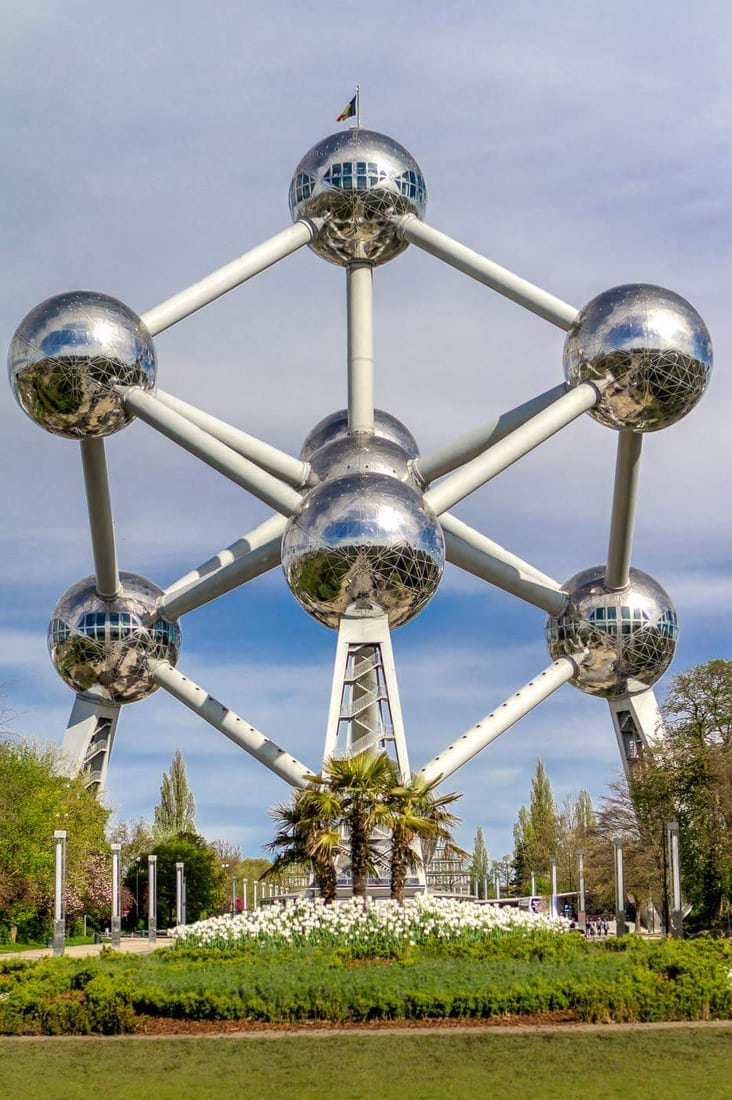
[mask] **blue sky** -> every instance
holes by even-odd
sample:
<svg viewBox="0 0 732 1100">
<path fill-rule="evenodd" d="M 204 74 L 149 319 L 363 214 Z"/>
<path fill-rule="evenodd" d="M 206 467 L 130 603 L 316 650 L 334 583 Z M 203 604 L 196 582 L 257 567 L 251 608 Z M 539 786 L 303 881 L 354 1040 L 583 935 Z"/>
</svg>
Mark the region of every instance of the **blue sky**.
<svg viewBox="0 0 732 1100">
<path fill-rule="evenodd" d="M 729 400 L 731 201 L 730 12 L 722 3 L 649 3 L 451 4 L 430 14 L 423 4 L 216 5 L 25 1 L 7 5 L 0 55 L 4 163 L 0 327 L 5 347 L 24 314 L 49 295 L 81 287 L 111 293 L 140 313 L 289 224 L 287 191 L 293 169 L 310 145 L 337 129 L 335 119 L 360 82 L 364 124 L 395 137 L 417 157 L 429 187 L 427 221 L 577 306 L 618 282 L 652 281 L 685 295 L 705 318 L 714 340 L 716 368 L 708 394 L 686 420 L 645 440 L 633 564 L 655 576 L 677 603 L 682 633 L 674 670 L 731 652 L 725 612 L 732 598 Z M 345 276 L 306 249 L 157 338 L 160 386 L 294 453 L 317 420 L 345 403 Z M 563 333 L 411 247 L 375 276 L 376 401 L 408 424 L 424 452 L 561 381 Z M 73 700 L 46 657 L 45 630 L 56 599 L 92 567 L 78 446 L 44 433 L 23 416 L 6 387 L 1 399 L 0 676 L 14 731 L 60 742 Z M 335 637 L 295 606 L 279 570 L 185 618 L 181 669 L 313 768 L 322 751 Z M 448 567 L 440 590 L 424 614 L 393 636 L 412 765 L 418 767 L 548 664 L 541 613 Z M 165 586 L 261 521 L 267 509 L 138 423 L 107 441 L 120 565 Z M 616 439 L 586 416 L 459 506 L 458 515 L 561 581 L 605 557 Z M 178 745 L 184 753 L 203 833 L 232 840 L 253 856 L 272 835 L 267 809 L 288 796 L 286 786 L 161 692 L 122 712 L 107 796 L 122 818 L 151 817 L 163 772 Z M 541 755 L 559 799 L 586 786 L 597 800 L 620 767 L 607 706 L 566 686 L 449 782 L 463 792 L 461 840 L 469 845 L 480 823 L 493 857 L 511 849 L 511 827 Z"/>
</svg>

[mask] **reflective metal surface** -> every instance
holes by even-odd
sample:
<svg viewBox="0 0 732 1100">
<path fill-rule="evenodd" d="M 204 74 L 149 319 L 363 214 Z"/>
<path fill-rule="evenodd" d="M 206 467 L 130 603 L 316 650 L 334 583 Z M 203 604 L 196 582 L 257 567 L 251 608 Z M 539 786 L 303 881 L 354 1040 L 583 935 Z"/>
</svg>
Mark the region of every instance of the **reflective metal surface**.
<svg viewBox="0 0 732 1100">
<path fill-rule="evenodd" d="M 438 587 L 444 566 L 444 543 L 441 528 L 434 514 L 426 508 L 418 491 L 392 477 L 372 473 L 327 480 L 307 493 L 298 512 L 289 521 L 282 542 L 282 563 L 288 585 L 301 606 L 317 620 L 336 629 L 341 615 L 352 610 L 386 613 L 392 628 L 409 621 L 424 607 Z"/>
<path fill-rule="evenodd" d="M 678 623 L 674 604 L 660 585 L 645 573 L 631 567 L 629 584 L 624 590 L 608 591 L 604 586 L 605 565 L 585 570 L 572 577 L 564 587 L 570 599 L 567 611 L 559 618 L 548 618 L 546 626 L 546 637 L 551 657 L 573 656 L 585 648 L 586 654 L 577 677 L 569 681 L 586 693 L 607 698 L 644 691 L 655 683 L 669 666 L 674 654 L 678 638 Z"/>
<path fill-rule="evenodd" d="M 423 220 L 426 204 L 426 187 L 420 168 L 410 153 L 391 137 L 358 127 L 340 131 L 322 140 L 306 153 L 295 170 L 290 187 L 289 204 L 293 220 L 303 217 L 326 217 L 328 221 L 310 247 L 329 262 L 345 266 L 357 260 L 376 264 L 384 263 L 404 250 L 408 243 L 399 237 L 391 219 L 394 214 L 414 214 Z"/>
<path fill-rule="evenodd" d="M 55 296 L 36 306 L 26 317 L 16 331 L 10 347 L 8 365 L 11 387 L 22 409 L 45 430 L 66 438 L 102 437 L 116 432 L 133 418 L 112 388 L 115 383 L 154 389 L 156 373 L 156 355 L 152 339 L 139 317 L 117 299 L 96 292 L 78 291 Z"/>
<path fill-rule="evenodd" d="M 380 473 L 403 480 L 411 478 L 410 467 L 410 455 L 394 442 L 376 436 L 361 434 L 341 437 L 319 448 L 313 455 L 310 461 L 312 470 L 321 480 L 327 477 L 333 478 L 347 476 L 358 473 Z"/>
<path fill-rule="evenodd" d="M 48 633 L 48 645 L 53 664 L 66 683 L 77 693 L 92 692 L 97 697 L 120 704 L 141 699 L 158 689 L 150 677 L 146 663 L 149 658 L 166 660 L 175 665 L 179 655 L 181 640 L 180 627 L 161 618 L 156 606 L 162 593 L 155 584 L 136 574 L 121 571 L 122 594 L 110 601 L 97 596 L 94 576 L 84 578 L 65 593 L 54 610 Z"/>
<path fill-rule="evenodd" d="M 712 369 L 712 348 L 709 333 L 701 317 L 685 299 L 667 289 L 647 284 L 628 284 L 613 288 L 597 296 L 582 310 L 567 336 L 564 351 L 564 371 L 570 386 L 611 376 L 615 379 L 605 390 L 599 403 L 588 414 L 607 426 L 642 432 L 656 431 L 675 423 L 694 407 L 706 389 Z"/>
<path fill-rule="evenodd" d="M 300 460 L 311 461 L 313 454 L 324 445 L 348 435 L 348 413 L 346 409 L 342 409 L 328 415 L 315 425 L 306 438 L 300 453 Z M 415 438 L 402 422 L 391 414 L 379 409 L 374 409 L 374 436 L 393 442 L 413 459 L 419 456 L 419 450 Z"/>
</svg>

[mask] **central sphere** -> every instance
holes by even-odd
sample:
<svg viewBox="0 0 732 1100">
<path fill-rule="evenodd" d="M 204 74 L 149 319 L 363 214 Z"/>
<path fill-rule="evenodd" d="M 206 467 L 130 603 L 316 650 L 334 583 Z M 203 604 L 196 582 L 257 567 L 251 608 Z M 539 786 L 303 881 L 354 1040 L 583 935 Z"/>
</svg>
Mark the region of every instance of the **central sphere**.
<svg viewBox="0 0 732 1100">
<path fill-rule="evenodd" d="M 609 590 L 604 585 L 605 565 L 585 569 L 570 579 L 564 587 L 569 597 L 567 609 L 561 616 L 548 618 L 545 636 L 554 661 L 564 656 L 573 657 L 579 666 L 578 674 L 569 681 L 585 693 L 607 698 L 639 693 L 651 687 L 667 669 L 673 657 L 678 639 L 678 623 L 674 604 L 663 588 L 650 576 L 634 568 L 630 569 L 629 584 L 622 590 Z"/>
<path fill-rule="evenodd" d="M 407 248 L 407 242 L 401 239 L 391 219 L 393 215 L 413 214 L 423 220 L 426 204 L 426 187 L 419 165 L 407 150 L 392 138 L 374 131 L 356 127 L 338 132 L 322 140 L 307 152 L 295 170 L 290 187 L 289 203 L 293 221 L 304 217 L 328 219 L 310 248 L 331 263 L 346 266 L 359 261 L 378 265 L 391 259 Z"/>
<path fill-rule="evenodd" d="M 419 613 L 438 588 L 444 566 L 444 540 L 439 522 L 415 488 L 390 476 L 377 473 L 364 473 L 326 480 L 306 494 L 301 505 L 289 521 L 282 540 L 282 564 L 290 590 L 306 612 L 329 627 L 337 628 L 342 616 L 350 611 L 386 613 L 391 627 L 401 626 Z"/>
<path fill-rule="evenodd" d="M 153 341 L 141 319 L 123 303 L 108 295 L 89 291 L 76 291 L 55 296 L 36 306 L 22 321 L 12 340 L 8 361 L 10 380 L 16 399 L 26 414 L 47 431 L 62 437 L 76 439 L 107 436 L 121 429 L 133 418 L 114 389 L 115 384 L 138 386 L 146 390 L 154 389 L 157 365 Z"/>
<path fill-rule="evenodd" d="M 53 613 L 48 632 L 48 645 L 52 661 L 62 679 L 77 693 L 89 693 L 108 702 L 119 704 L 135 701 L 152 694 L 157 686 L 151 677 L 147 661 L 157 659 L 176 664 L 181 646 L 181 632 L 178 624 L 166 621 L 158 612 L 158 601 L 162 593 L 155 584 L 136 574 L 120 572 L 122 592 L 111 600 L 97 595 L 94 576 L 85 578 L 73 586 L 62 596 Z"/>
</svg>

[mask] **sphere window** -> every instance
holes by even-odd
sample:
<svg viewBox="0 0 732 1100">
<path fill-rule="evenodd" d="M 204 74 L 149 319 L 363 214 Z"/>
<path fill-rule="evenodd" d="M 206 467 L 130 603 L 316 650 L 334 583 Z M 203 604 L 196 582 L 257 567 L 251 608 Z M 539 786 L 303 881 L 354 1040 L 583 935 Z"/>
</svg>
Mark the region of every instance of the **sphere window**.
<svg viewBox="0 0 732 1100">
<path fill-rule="evenodd" d="M 300 172 L 292 182 L 290 190 L 290 205 L 294 206 L 307 199 L 311 196 L 314 186 L 314 182 L 310 176 Z"/>
</svg>

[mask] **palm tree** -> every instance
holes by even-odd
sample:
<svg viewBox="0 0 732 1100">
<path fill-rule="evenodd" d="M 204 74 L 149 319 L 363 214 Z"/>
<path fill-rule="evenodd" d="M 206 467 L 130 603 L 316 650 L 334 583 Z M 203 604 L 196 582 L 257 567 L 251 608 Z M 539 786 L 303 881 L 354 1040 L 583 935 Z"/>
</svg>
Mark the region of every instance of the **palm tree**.
<svg viewBox="0 0 732 1100">
<path fill-rule="evenodd" d="M 328 789 L 340 802 L 343 823 L 349 835 L 353 896 L 366 898 L 368 873 L 380 861 L 372 842 L 372 835 L 379 822 L 386 817 L 386 793 L 393 784 L 394 772 L 392 762 L 384 751 L 367 749 L 350 757 L 331 758 L 323 767 L 323 773 L 315 781 L 324 789 Z"/>
<path fill-rule="evenodd" d="M 336 859 L 341 850 L 341 839 L 338 825 L 341 817 L 341 803 L 327 787 L 311 786 L 298 791 L 289 805 L 281 805 L 274 808 L 271 815 L 279 824 L 279 829 L 272 841 L 266 846 L 269 851 L 277 852 L 272 868 L 266 874 L 273 875 L 285 869 L 303 865 L 311 867 L 324 904 L 329 904 L 335 900 L 337 883 Z"/>
<path fill-rule="evenodd" d="M 452 831 L 460 820 L 447 808 L 462 796 L 454 792 L 437 797 L 433 794 L 436 781 L 428 783 L 413 775 L 405 784 L 399 783 L 393 772 L 395 781 L 386 797 L 387 818 L 391 831 L 390 874 L 391 897 L 403 904 L 407 874 L 423 863 L 417 847 L 417 840 L 432 847 L 441 839 L 454 852 L 464 854 L 452 841 Z"/>
</svg>

